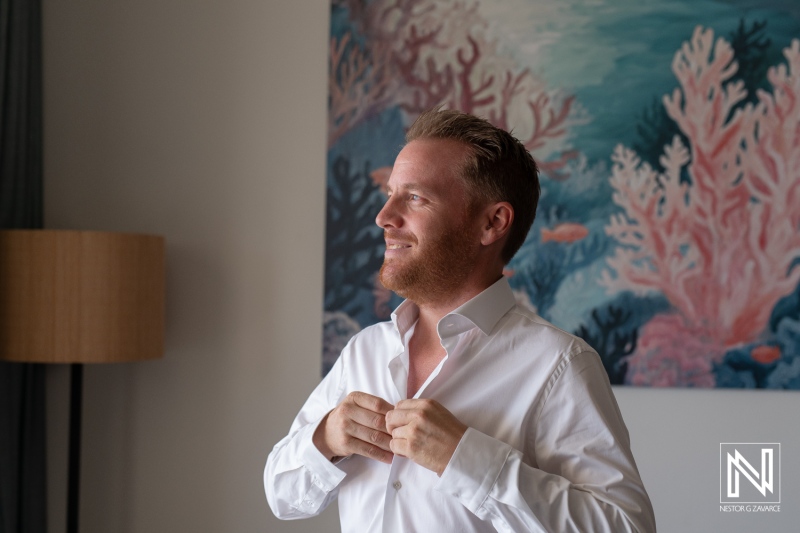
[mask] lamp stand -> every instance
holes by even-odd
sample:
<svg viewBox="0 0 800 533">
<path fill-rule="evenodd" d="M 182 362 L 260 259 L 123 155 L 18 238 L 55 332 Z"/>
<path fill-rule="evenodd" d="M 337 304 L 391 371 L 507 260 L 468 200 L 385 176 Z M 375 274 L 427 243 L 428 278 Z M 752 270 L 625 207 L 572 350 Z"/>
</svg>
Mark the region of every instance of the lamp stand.
<svg viewBox="0 0 800 533">
<path fill-rule="evenodd" d="M 80 464 L 82 412 L 83 363 L 71 363 L 69 442 L 68 477 L 67 520 L 67 533 L 78 533 L 80 484 Z"/>
<path fill-rule="evenodd" d="M 165 257 L 163 236 L 86 231 L 37 230 L 0 230 L 0 360 L 31 363 L 70 364 L 69 423 L 66 524 L 68 533 L 79 532 L 81 443 L 84 364 L 138 361 L 161 358 L 164 352 L 165 314 Z"/>
</svg>

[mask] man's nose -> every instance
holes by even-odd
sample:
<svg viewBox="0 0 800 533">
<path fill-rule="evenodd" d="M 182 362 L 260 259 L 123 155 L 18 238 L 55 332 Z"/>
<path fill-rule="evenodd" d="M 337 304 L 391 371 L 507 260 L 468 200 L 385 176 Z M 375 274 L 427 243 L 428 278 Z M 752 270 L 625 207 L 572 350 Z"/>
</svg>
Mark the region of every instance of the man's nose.
<svg viewBox="0 0 800 533">
<path fill-rule="evenodd" d="M 389 227 L 397 227 L 401 224 L 399 214 L 396 205 L 396 201 L 394 196 L 391 196 L 386 202 L 376 217 L 375 221 L 378 226 L 385 229 Z"/>
</svg>

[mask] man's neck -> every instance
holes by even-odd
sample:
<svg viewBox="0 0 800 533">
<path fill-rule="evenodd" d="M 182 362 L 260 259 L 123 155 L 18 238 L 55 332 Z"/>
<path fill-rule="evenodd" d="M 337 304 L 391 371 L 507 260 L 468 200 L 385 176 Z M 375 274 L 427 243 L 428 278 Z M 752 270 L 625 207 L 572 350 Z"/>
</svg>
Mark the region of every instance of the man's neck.
<svg viewBox="0 0 800 533">
<path fill-rule="evenodd" d="M 439 322 L 443 317 L 479 294 L 498 280 L 502 275 L 492 280 L 470 285 L 465 284 L 461 290 L 447 298 L 442 298 L 432 301 L 415 302 L 419 310 L 418 318 L 412 337 L 409 342 L 409 372 L 407 384 L 407 398 L 413 397 L 435 368 L 446 355 L 445 349 L 441 345 L 437 328 Z"/>
<path fill-rule="evenodd" d="M 480 282 L 464 285 L 463 289 L 452 295 L 446 298 L 441 298 L 431 301 L 415 302 L 419 309 L 419 317 L 418 319 L 426 331 L 435 330 L 438 323 L 443 317 L 479 294 L 498 281 L 503 276 L 501 274 L 495 277 L 489 278 Z"/>
</svg>

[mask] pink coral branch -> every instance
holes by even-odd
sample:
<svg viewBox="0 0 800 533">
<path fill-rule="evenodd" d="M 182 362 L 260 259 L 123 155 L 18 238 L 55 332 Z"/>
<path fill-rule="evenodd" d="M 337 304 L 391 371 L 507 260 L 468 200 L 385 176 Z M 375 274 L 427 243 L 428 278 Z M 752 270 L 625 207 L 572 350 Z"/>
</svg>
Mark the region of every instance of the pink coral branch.
<svg viewBox="0 0 800 533">
<path fill-rule="evenodd" d="M 408 123 L 424 110 L 441 105 L 484 116 L 500 127 L 526 132 L 526 145 L 539 160 L 545 161 L 556 153 L 557 158 L 542 165 L 543 169 L 565 178 L 565 164 L 574 157 L 574 152 L 565 144 L 575 97 L 557 98 L 526 68 L 518 68 L 511 59 L 500 53 L 498 45 L 489 37 L 488 22 L 480 15 L 477 1 L 441 0 L 375 0 L 368 2 L 356 0 L 343 0 L 369 43 L 380 43 L 388 49 L 386 71 L 390 72 L 398 87 L 391 92 L 392 100 L 382 100 L 383 106 L 396 105 L 403 110 Z"/>
<path fill-rule="evenodd" d="M 489 120 L 498 127 L 504 129 L 509 130 L 508 119 L 508 114 L 510 107 L 517 96 L 521 94 L 524 89 L 522 85 L 523 79 L 530 73 L 526 68 L 515 76 L 511 71 L 505 72 L 504 81 L 500 91 L 499 105 L 489 111 Z"/>
<path fill-rule="evenodd" d="M 691 155 L 676 137 L 660 160 L 666 171 L 659 175 L 629 150 L 619 146 L 614 152 L 612 174 L 613 200 L 625 213 L 613 216 L 605 230 L 621 244 L 607 263 L 615 275 L 604 273 L 602 283 L 610 290 L 630 290 L 663 293 L 674 307 L 669 319 L 656 319 L 643 330 L 639 350 L 631 359 L 633 380 L 651 379 L 654 367 L 670 374 L 670 383 L 701 383 L 712 362 L 733 346 L 754 341 L 764 328 L 775 303 L 800 282 L 800 269 L 789 269 L 800 254 L 800 192 L 800 40 L 785 51 L 788 66 L 773 67 L 767 75 L 774 93 L 760 92 L 758 106 L 740 104 L 747 96 L 742 83 L 729 81 L 738 68 L 729 44 L 718 38 L 714 44 L 713 32 L 699 28 L 676 55 L 672 66 L 681 87 L 663 99 L 666 110 L 690 141 Z M 703 341 L 688 347 L 684 338 L 690 333 Z M 692 186 L 679 180 L 685 165 Z"/>
<path fill-rule="evenodd" d="M 351 43 L 351 36 L 348 32 L 339 40 L 332 38 L 330 45 L 329 95 L 329 122 L 328 145 L 332 145 L 348 131 L 380 111 L 393 99 L 395 86 L 391 74 L 386 67 L 385 55 L 388 49 L 380 43 L 376 43 L 371 55 L 361 48 Z"/>
<path fill-rule="evenodd" d="M 534 125 L 534 130 L 528 138 L 523 144 L 531 151 L 535 150 L 543 146 L 546 140 L 563 136 L 566 132 L 565 127 L 567 118 L 571 107 L 574 101 L 574 96 L 567 97 L 561 104 L 560 109 L 556 110 L 552 105 L 552 101 L 549 95 L 545 93 L 541 93 L 534 99 L 529 101 L 528 105 L 532 113 Z M 546 119 L 542 118 L 544 114 L 548 117 Z"/>
<path fill-rule="evenodd" d="M 495 79 L 493 75 L 484 74 L 477 88 L 472 86 L 472 77 L 481 57 L 481 52 L 478 43 L 474 37 L 468 34 L 466 37 L 471 53 L 470 57 L 466 56 L 464 49 L 458 49 L 456 55 L 460 68 L 458 79 L 460 87 L 459 109 L 466 112 L 475 113 L 477 109 L 492 104 L 495 100 L 494 94 L 490 93 Z"/>
</svg>

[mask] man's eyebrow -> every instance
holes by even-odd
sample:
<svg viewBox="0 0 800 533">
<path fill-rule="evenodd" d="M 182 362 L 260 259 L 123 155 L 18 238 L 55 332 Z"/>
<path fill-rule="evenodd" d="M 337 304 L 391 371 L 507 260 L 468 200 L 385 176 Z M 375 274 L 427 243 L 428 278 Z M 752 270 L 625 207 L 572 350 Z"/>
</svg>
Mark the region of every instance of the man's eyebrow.
<svg viewBox="0 0 800 533">
<path fill-rule="evenodd" d="M 417 190 L 415 191 L 423 190 L 423 187 L 419 184 L 415 182 L 410 183 L 405 183 L 396 188 L 399 189 L 406 191 L 411 190 Z M 393 193 L 396 189 L 387 183 L 387 191 L 392 191 Z"/>
</svg>

